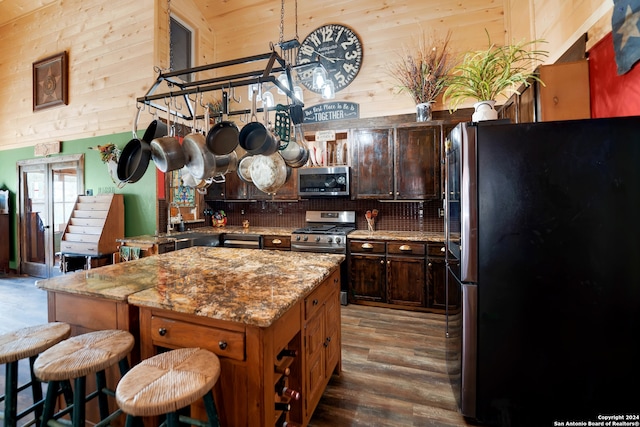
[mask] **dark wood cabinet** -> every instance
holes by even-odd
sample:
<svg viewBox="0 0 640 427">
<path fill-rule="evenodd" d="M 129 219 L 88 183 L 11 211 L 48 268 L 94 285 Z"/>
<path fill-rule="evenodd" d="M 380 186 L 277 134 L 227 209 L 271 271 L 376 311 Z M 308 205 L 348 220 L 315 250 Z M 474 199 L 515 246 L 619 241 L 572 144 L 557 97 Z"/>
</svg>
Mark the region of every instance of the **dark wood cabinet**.
<svg viewBox="0 0 640 427">
<path fill-rule="evenodd" d="M 427 295 L 427 283 L 425 275 L 425 246 L 423 243 L 409 242 L 403 243 L 387 242 L 387 303 L 405 306 L 422 307 L 426 307 Z"/>
<path fill-rule="evenodd" d="M 283 186 L 279 189 L 275 195 L 268 194 L 261 191 L 252 184 L 244 182 L 235 171 L 225 174 L 225 182 L 221 183 L 214 183 L 209 187 L 205 196 L 205 200 L 295 200 L 298 198 L 297 189 L 297 169 L 290 168 L 287 180 Z"/>
<path fill-rule="evenodd" d="M 286 235 L 276 236 L 270 235 L 268 236 L 264 235 L 263 238 L 263 249 L 271 249 L 276 250 L 291 251 L 291 235 Z"/>
<path fill-rule="evenodd" d="M 381 129 L 353 129 L 350 133 L 349 142 L 352 154 L 352 176 L 353 180 L 352 187 L 354 198 L 363 199 L 394 199 L 394 173 L 393 150 L 393 128 L 383 128 Z"/>
<path fill-rule="evenodd" d="M 354 303 L 358 301 L 369 301 L 382 303 L 386 301 L 386 246 L 384 242 L 354 240 L 349 242 L 350 262 L 349 261 L 350 277 L 350 286 L 348 298 L 350 302 Z"/>
<path fill-rule="evenodd" d="M 0 235 L 7 236 L 0 245 L 0 272 L 4 273 L 8 273 L 10 268 L 9 266 L 10 258 L 10 245 L 11 239 L 9 238 L 10 234 L 9 221 L 9 214 L 0 214 Z"/>
<path fill-rule="evenodd" d="M 447 290 L 444 243 L 426 243 L 422 242 L 359 240 L 349 240 L 348 248 L 349 266 L 349 303 L 371 305 L 444 313 L 446 308 L 457 309 L 460 303 L 459 291 L 453 285 Z"/>
<path fill-rule="evenodd" d="M 378 129 L 353 129 L 350 134 L 350 143 L 353 159 L 353 199 L 403 200 L 421 200 L 437 198 L 441 196 L 440 181 L 441 171 L 440 152 L 442 129 L 441 125 L 412 125 Z"/>
<path fill-rule="evenodd" d="M 440 154 L 441 126 L 418 126 L 414 127 L 396 127 L 395 150 L 395 172 L 396 179 L 395 198 L 400 200 L 413 199 L 432 199 L 440 197 Z"/>
</svg>

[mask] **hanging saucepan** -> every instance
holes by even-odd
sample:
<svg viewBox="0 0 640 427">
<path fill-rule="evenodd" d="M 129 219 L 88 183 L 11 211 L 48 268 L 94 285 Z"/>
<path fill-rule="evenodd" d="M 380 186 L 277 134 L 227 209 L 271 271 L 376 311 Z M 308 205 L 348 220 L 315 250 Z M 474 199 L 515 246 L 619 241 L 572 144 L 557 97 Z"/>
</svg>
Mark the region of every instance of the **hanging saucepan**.
<svg viewBox="0 0 640 427">
<path fill-rule="evenodd" d="M 215 155 L 216 165 L 216 175 L 219 176 L 227 174 L 227 173 L 236 171 L 238 166 L 238 159 L 237 154 L 234 150 L 230 153 L 225 155 Z"/>
<path fill-rule="evenodd" d="M 210 151 L 216 155 L 226 155 L 230 153 L 236 148 L 239 143 L 239 130 L 235 123 L 227 120 L 228 108 L 228 95 L 226 91 L 224 91 L 222 100 L 223 120 L 215 124 L 207 133 L 206 144 Z"/>
<path fill-rule="evenodd" d="M 294 168 L 298 168 L 304 166 L 308 162 L 309 158 L 309 150 L 305 146 L 301 145 L 294 141 L 290 141 L 286 149 L 279 152 L 285 162 L 287 166 Z"/>
<path fill-rule="evenodd" d="M 251 168 L 251 164 L 254 158 L 255 157 L 251 155 L 247 154 L 241 158 L 238 162 L 237 169 L 237 174 L 242 181 L 248 183 L 252 183 L 251 173 L 250 168 Z"/>
<path fill-rule="evenodd" d="M 184 152 L 178 139 L 169 132 L 166 136 L 156 137 L 150 142 L 151 152 L 151 156 L 158 169 L 162 172 L 166 172 L 179 169 L 185 166 L 186 161 Z M 170 121 L 170 110 L 167 106 L 167 128 L 171 130 Z"/>
<path fill-rule="evenodd" d="M 245 125 L 240 132 L 239 137 L 239 145 L 250 154 L 255 155 L 263 155 L 267 156 L 276 152 L 279 147 L 279 143 L 275 136 L 261 123 L 257 121 L 256 114 L 256 95 L 255 93 L 252 99 L 251 118 L 253 120 Z M 267 114 L 266 105 L 265 107 L 265 115 Z"/>
<path fill-rule="evenodd" d="M 265 193 L 275 193 L 285 184 L 288 173 L 286 165 L 280 154 L 276 153 L 268 156 L 262 155 L 254 156 L 250 169 L 252 182 L 259 190 Z"/>
<path fill-rule="evenodd" d="M 137 139 L 137 125 L 140 109 L 138 109 L 132 130 L 133 137 L 124 147 L 119 158 L 117 168 L 117 175 L 119 180 L 124 183 L 134 183 L 140 180 L 146 171 L 151 157 L 151 151 L 149 143 L 143 140 Z"/>
<path fill-rule="evenodd" d="M 205 136 L 199 133 L 190 133 L 184 138 L 182 147 L 186 157 L 186 165 L 192 176 L 196 179 L 205 179 L 214 176 L 216 171 L 216 162 L 215 155 L 207 149 Z"/>
<path fill-rule="evenodd" d="M 144 134 L 142 139 L 147 142 L 151 143 L 152 140 L 169 134 L 167 131 L 167 124 L 157 119 L 153 119 L 148 126 Z"/>
</svg>

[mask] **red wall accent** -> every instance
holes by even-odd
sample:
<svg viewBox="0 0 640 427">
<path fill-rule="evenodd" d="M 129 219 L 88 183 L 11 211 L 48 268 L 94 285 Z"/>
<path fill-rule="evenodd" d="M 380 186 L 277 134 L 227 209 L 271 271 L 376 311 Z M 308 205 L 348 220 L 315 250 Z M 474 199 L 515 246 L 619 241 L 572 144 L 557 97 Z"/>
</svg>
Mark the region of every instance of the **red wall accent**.
<svg viewBox="0 0 640 427">
<path fill-rule="evenodd" d="M 591 106 L 591 118 L 598 118 L 640 115 L 640 67 L 638 63 L 627 73 L 621 76 L 617 75 L 614 50 L 611 32 L 589 50 L 589 70 Z"/>
</svg>

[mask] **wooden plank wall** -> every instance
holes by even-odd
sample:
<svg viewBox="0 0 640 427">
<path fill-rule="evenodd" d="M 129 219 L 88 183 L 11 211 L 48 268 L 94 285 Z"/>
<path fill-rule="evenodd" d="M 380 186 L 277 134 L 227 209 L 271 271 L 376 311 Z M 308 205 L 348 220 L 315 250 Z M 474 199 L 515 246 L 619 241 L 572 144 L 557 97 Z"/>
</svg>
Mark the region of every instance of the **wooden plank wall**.
<svg viewBox="0 0 640 427">
<path fill-rule="evenodd" d="M 6 83 L 0 86 L 0 150 L 29 146 L 42 142 L 70 140 L 129 131 L 136 111 L 135 98 L 143 95 L 155 81 L 154 66 L 167 67 L 167 0 L 65 0 L 39 8 L 33 12 L 0 26 L 0 79 Z M 363 66 L 355 81 L 337 95 L 336 99 L 360 103 L 361 117 L 413 113 L 414 107 L 409 95 L 396 93 L 396 84 L 389 71 L 389 64 L 395 60 L 403 45 L 410 45 L 422 32 L 443 34 L 448 30 L 452 30 L 452 46 L 459 52 L 486 47 L 485 28 L 493 41 L 540 37 L 548 39 L 548 50 L 558 57 L 584 26 L 592 26 L 611 7 L 609 0 L 457 0 L 331 0 L 320 2 L 298 0 L 298 35 L 301 40 L 315 28 L 328 23 L 341 23 L 353 28 L 360 36 L 364 46 Z M 172 12 L 196 30 L 196 65 L 268 52 L 270 43 L 279 40 L 280 0 L 171 0 Z M 64 50 L 68 50 L 70 62 L 69 105 L 36 112 L 32 111 L 32 62 Z M 295 37 L 295 1 L 285 0 L 285 40 Z M 305 90 L 305 104 L 312 105 L 323 101 L 316 95 Z M 246 88 L 236 94 L 247 105 Z M 145 115 L 140 120 L 141 125 L 147 124 L 149 117 Z M 435 109 L 446 109 L 444 105 L 438 104 Z"/>
</svg>

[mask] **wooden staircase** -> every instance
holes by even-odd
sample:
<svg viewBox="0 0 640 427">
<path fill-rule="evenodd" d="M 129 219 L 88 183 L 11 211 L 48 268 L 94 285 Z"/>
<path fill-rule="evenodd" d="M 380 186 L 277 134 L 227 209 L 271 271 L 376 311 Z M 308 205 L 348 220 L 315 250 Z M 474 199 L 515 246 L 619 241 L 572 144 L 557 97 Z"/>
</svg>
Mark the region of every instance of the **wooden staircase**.
<svg viewBox="0 0 640 427">
<path fill-rule="evenodd" d="M 95 196 L 79 196 L 70 219 L 65 229 L 61 242 L 61 254 L 67 254 L 93 256 L 101 256 L 117 252 L 119 243 L 115 240 L 124 238 L 124 203 L 122 194 L 106 194 Z"/>
</svg>

